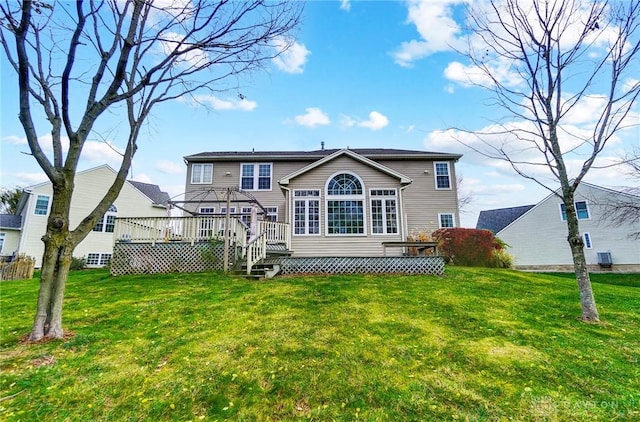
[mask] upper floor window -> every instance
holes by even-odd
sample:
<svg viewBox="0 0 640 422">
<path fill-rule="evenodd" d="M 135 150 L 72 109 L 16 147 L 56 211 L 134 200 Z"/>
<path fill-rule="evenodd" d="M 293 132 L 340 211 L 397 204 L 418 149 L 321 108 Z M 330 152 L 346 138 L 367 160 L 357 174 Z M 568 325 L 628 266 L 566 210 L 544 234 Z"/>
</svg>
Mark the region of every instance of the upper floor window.
<svg viewBox="0 0 640 422">
<path fill-rule="evenodd" d="M 589 219 L 590 217 L 589 210 L 586 201 L 576 201 L 574 204 L 578 220 L 579 219 Z M 565 204 L 560 204 L 561 214 L 562 220 L 565 221 L 567 220 L 566 209 Z"/>
<path fill-rule="evenodd" d="M 436 184 L 436 189 L 451 189 L 451 184 L 450 167 L 448 162 L 434 162 L 434 168 Z"/>
<path fill-rule="evenodd" d="M 439 220 L 439 228 L 451 228 L 455 227 L 455 219 L 453 214 L 449 213 L 440 213 L 438 214 Z"/>
<path fill-rule="evenodd" d="M 271 206 L 267 206 L 266 208 L 265 206 L 266 214 L 265 219 L 266 221 L 277 222 L 278 220 L 278 207 Z"/>
<path fill-rule="evenodd" d="M 43 195 L 38 195 L 37 198 L 35 206 L 34 214 L 37 215 L 46 215 L 48 211 L 49 201 L 49 196 Z"/>
<path fill-rule="evenodd" d="M 100 219 L 94 227 L 92 231 L 98 232 L 102 232 L 113 233 L 115 226 L 115 220 L 117 212 L 116 206 L 112 204 L 104 215 Z"/>
<path fill-rule="evenodd" d="M 191 184 L 211 184 L 212 182 L 213 164 L 192 164 L 191 173 Z"/>
<path fill-rule="evenodd" d="M 326 212 L 327 224 L 327 234 L 350 235 L 359 235 L 365 233 L 364 210 L 364 203 L 363 186 L 361 180 L 353 174 L 347 173 L 341 173 L 331 178 L 327 184 Z"/>
<path fill-rule="evenodd" d="M 215 207 L 200 207 L 199 210 L 199 214 L 204 215 L 211 214 L 215 214 Z"/>
<path fill-rule="evenodd" d="M 241 166 L 241 189 L 248 190 L 271 190 L 271 183 L 272 167 L 271 163 L 243 163 Z"/>
</svg>

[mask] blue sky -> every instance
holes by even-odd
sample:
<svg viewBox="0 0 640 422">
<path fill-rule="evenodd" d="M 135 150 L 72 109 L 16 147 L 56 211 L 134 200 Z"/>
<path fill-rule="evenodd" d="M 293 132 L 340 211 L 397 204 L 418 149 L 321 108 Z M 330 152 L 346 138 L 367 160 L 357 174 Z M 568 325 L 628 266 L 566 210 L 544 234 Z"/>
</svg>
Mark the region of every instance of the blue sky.
<svg viewBox="0 0 640 422">
<path fill-rule="evenodd" d="M 240 89 L 202 98 L 208 109 L 182 100 L 157 107 L 141 135 L 131 174 L 131 179 L 157 184 L 173 197 L 184 191 L 186 168 L 181 157 L 205 151 L 276 150 L 318 150 L 322 141 L 327 148 L 375 147 L 462 153 L 463 157 L 457 166 L 458 176 L 463 178 L 462 190 L 472 197 L 472 203 L 461 215 L 460 226 L 474 227 L 480 210 L 537 203 L 548 194 L 543 188 L 514 174 L 504 163 L 484 158 L 447 136 L 446 129 L 455 126 L 478 131 L 504 115 L 501 110 L 487 106 L 488 93 L 466 83 L 466 62 L 451 47 L 460 44 L 459 22 L 462 16 L 459 0 L 443 0 L 419 2 L 371 1 L 308 1 L 294 46 L 264 72 L 245 76 Z M 27 186 L 46 180 L 29 151 L 17 117 L 16 78 L 2 54 L 1 187 Z M 96 136 L 87 143 L 80 170 L 106 163 L 118 168 L 118 156 Z M 636 127 L 620 134 L 603 154 L 603 163 L 640 142 L 640 128 Z M 587 181 L 609 187 L 628 185 L 629 181 L 616 169 L 594 170 Z M 120 142 L 116 121 L 108 135 L 117 149 Z M 590 114 L 588 108 L 581 111 L 586 117 Z M 634 113 L 635 124 L 640 121 Z"/>
</svg>

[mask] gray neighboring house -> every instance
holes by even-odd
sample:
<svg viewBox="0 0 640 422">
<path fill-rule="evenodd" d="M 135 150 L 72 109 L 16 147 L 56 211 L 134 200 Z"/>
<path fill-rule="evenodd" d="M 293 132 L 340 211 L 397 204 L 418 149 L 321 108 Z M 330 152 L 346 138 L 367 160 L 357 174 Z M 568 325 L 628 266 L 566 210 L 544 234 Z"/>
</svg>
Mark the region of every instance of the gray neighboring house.
<svg viewBox="0 0 640 422">
<path fill-rule="evenodd" d="M 431 231 L 444 227 L 457 227 L 459 220 L 455 168 L 455 164 L 462 156 L 457 154 L 381 148 L 359 149 L 323 149 L 311 151 L 292 151 L 204 152 L 184 157 L 187 167 L 184 209 L 195 215 L 223 215 L 226 211 L 226 205 L 217 199 L 214 188 L 236 187 L 254 197 L 266 211 L 267 219 L 291 225 L 292 257 L 382 256 L 386 253 L 381 243 L 391 241 L 405 241 L 411 231 Z M 238 200 L 231 205 L 231 213 L 245 217 L 251 210 L 251 202 Z M 401 255 L 402 249 L 388 250 L 389 255 Z"/>
<path fill-rule="evenodd" d="M 481 211 L 476 228 L 491 230 L 499 238 L 509 245 L 508 251 L 514 258 L 514 268 L 523 270 L 544 271 L 574 271 L 572 256 L 567 240 L 567 228 L 563 202 L 557 195 L 551 194 L 536 205 Z M 585 255 L 590 271 L 605 271 L 636 272 L 640 271 L 640 242 L 631 235 L 640 231 L 640 226 L 636 223 L 621 225 L 613 225 L 607 220 L 606 205 L 611 202 L 611 198 L 622 198 L 628 201 L 637 201 L 640 207 L 640 197 L 583 182 L 577 188 L 575 196 L 575 205 L 578 213 L 579 225 L 585 244 Z"/>
<path fill-rule="evenodd" d="M 0 261 L 6 261 L 11 259 L 17 249 L 19 243 L 22 224 L 22 215 L 4 214 L 0 214 Z"/>
</svg>

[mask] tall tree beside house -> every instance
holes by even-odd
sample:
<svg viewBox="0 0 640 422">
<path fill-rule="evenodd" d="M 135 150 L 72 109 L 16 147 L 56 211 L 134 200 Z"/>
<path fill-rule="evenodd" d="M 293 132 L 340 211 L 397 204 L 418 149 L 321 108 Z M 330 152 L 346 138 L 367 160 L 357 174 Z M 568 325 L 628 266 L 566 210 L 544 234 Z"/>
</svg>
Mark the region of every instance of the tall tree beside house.
<svg viewBox="0 0 640 422">
<path fill-rule="evenodd" d="M 584 321 L 598 321 L 599 317 L 586 263 L 574 196 L 577 188 L 608 144 L 623 130 L 634 124 L 633 109 L 640 92 L 638 73 L 640 66 L 640 0 L 586 0 L 492 0 L 486 3 L 477 3 L 469 9 L 468 48 L 464 53 L 471 63 L 466 67 L 467 83 L 488 89 L 496 103 L 505 113 L 504 119 L 481 131 L 452 131 L 452 136 L 487 157 L 506 161 L 518 174 L 539 184 L 554 193 L 559 184 L 560 189 L 557 195 L 565 210 L 568 233 L 567 240 L 572 253 Z"/>
<path fill-rule="evenodd" d="M 2 188 L 0 191 L 0 213 L 5 214 L 15 214 L 17 209 L 18 203 L 22 194 L 22 187 L 16 187 L 12 189 L 6 188 Z"/>
<path fill-rule="evenodd" d="M 1 43 L 7 60 L 18 76 L 19 101 L 16 105 L 31 153 L 53 185 L 53 193 L 44 241 L 45 247 L 37 308 L 30 340 L 63 337 L 62 309 L 65 286 L 74 247 L 83 240 L 117 197 L 129 171 L 141 128 L 154 107 L 162 103 L 184 97 L 197 100 L 200 96 L 233 88 L 241 74 L 264 68 L 266 62 L 280 55 L 291 43 L 291 33 L 298 26 L 302 7 L 298 2 L 251 0 L 243 1 L 201 0 L 161 2 L 130 0 L 59 2 L 6 0 L 0 4 Z M 122 159 L 116 179 L 95 208 L 75 227 L 69 227 L 69 214 L 76 170 L 88 137 L 113 122 L 114 116 L 120 117 L 118 131 L 126 127 L 125 143 L 121 150 Z M 38 138 L 45 133 L 51 133 L 53 152 L 48 154 Z"/>
</svg>

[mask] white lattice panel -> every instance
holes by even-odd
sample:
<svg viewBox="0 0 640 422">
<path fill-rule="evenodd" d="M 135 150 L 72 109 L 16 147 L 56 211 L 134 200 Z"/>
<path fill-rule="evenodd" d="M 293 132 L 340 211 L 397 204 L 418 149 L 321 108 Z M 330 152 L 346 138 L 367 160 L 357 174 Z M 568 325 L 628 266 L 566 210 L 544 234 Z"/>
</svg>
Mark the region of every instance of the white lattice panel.
<svg viewBox="0 0 640 422">
<path fill-rule="evenodd" d="M 283 274 L 308 273 L 339 273 L 343 274 L 362 273 L 389 273 L 442 275 L 444 271 L 444 259 L 437 256 L 412 256 L 410 257 L 315 257 L 295 258 L 287 257 L 278 259 Z"/>
</svg>

